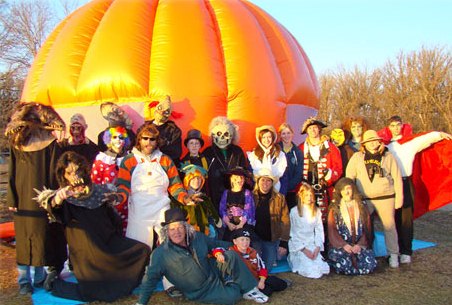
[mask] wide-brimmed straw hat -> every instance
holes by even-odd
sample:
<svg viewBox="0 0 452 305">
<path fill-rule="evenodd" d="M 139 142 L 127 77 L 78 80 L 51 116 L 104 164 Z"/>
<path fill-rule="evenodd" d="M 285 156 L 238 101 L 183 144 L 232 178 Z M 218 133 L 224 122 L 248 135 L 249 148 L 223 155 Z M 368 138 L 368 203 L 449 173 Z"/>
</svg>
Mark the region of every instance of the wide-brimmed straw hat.
<svg viewBox="0 0 452 305">
<path fill-rule="evenodd" d="M 313 117 L 310 117 L 304 122 L 301 130 L 301 134 L 305 134 L 307 130 L 308 127 L 314 125 L 318 125 L 320 129 L 321 128 L 324 128 L 328 126 L 326 123 Z"/>
<path fill-rule="evenodd" d="M 361 140 L 361 144 L 375 140 L 383 141 L 382 140 L 382 139 L 375 130 L 366 130 L 368 131 L 364 132 L 362 142 Z"/>
<path fill-rule="evenodd" d="M 269 179 L 273 180 L 273 184 L 275 184 L 278 182 L 279 178 L 273 175 L 272 171 L 270 169 L 266 168 L 262 168 L 254 175 L 256 183 L 260 178 L 264 177 L 271 178 Z"/>
</svg>

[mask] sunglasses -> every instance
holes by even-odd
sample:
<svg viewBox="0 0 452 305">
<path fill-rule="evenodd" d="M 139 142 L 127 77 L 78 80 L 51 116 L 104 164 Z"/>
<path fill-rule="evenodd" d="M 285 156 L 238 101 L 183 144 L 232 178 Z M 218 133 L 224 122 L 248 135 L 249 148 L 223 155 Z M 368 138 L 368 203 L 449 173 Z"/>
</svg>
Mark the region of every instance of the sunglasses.
<svg viewBox="0 0 452 305">
<path fill-rule="evenodd" d="M 118 139 L 122 140 L 125 138 L 121 135 L 117 136 L 112 136 L 112 139 Z"/>
<path fill-rule="evenodd" d="M 158 140 L 154 137 L 148 137 L 145 136 L 141 137 L 141 139 L 147 141 L 147 140 L 151 141 L 155 141 Z"/>
</svg>

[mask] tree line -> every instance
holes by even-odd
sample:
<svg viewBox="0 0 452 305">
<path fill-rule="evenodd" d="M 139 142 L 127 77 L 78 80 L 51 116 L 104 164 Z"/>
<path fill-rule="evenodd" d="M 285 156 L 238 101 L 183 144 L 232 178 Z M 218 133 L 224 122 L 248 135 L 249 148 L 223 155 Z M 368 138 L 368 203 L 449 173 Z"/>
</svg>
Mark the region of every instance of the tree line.
<svg viewBox="0 0 452 305">
<path fill-rule="evenodd" d="M 438 130 L 450 133 L 452 129 L 452 86 L 451 81 L 452 69 L 452 54 L 450 48 L 436 46 L 431 48 L 423 47 L 419 50 L 408 53 L 401 52 L 393 59 L 388 60 L 384 65 L 371 71 L 356 67 L 351 70 L 339 69 L 335 72 L 328 73 L 318 76 L 321 89 L 321 96 L 319 116 L 334 126 L 340 126 L 340 122 L 352 114 L 359 115 L 366 117 L 373 129 L 380 129 L 386 125 L 386 120 L 393 115 L 400 115 L 403 120 L 412 124 L 414 133 L 431 130 Z"/>
<path fill-rule="evenodd" d="M 393 59 L 389 59 L 382 67 L 371 70 L 357 66 L 350 70 L 339 68 L 335 71 L 325 73 L 318 76 L 321 92 L 319 117 L 327 122 L 332 127 L 340 127 L 340 123 L 352 114 L 366 117 L 372 129 L 379 129 L 385 126 L 387 117 L 397 114 L 402 116 L 403 120 L 412 124 L 415 133 L 430 130 L 439 130 L 452 133 L 452 91 L 451 78 L 452 54 L 450 46 L 435 46 L 433 47 L 423 47 L 419 50 L 408 53 L 401 52 Z M 47 0 L 35 1 L 31 0 L 17 1 L 0 0 L 0 132 L 3 133 L 12 109 L 19 101 L 26 74 L 36 54 L 48 35 L 58 22 L 78 6 L 78 1 L 68 0 L 59 0 L 59 10 Z M 0 137 L 0 151 L 7 147 L 4 137 Z"/>
</svg>

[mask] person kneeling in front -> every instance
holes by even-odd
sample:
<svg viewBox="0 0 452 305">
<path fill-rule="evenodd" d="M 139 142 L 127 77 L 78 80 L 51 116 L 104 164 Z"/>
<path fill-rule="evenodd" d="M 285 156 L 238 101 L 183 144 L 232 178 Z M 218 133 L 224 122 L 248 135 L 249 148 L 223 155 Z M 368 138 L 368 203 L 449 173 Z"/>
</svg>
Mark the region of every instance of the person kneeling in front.
<svg viewBox="0 0 452 305">
<path fill-rule="evenodd" d="M 165 211 L 165 220 L 162 224 L 161 236 L 162 244 L 153 251 L 147 273 L 147 279 L 142 283 L 138 305 L 148 303 L 159 281 L 165 275 L 184 295 L 188 299 L 205 303 L 226 304 L 235 304 L 241 297 L 260 303 L 268 302 L 268 297 L 259 291 L 256 280 L 245 264 L 234 251 L 227 251 L 223 253 L 225 260 L 217 263 L 214 258 L 209 258 L 208 254 L 211 252 L 215 254 L 215 248 L 228 248 L 232 243 L 211 239 L 201 233 L 195 231 L 193 227 L 186 222 L 186 213 L 177 207 Z"/>
</svg>

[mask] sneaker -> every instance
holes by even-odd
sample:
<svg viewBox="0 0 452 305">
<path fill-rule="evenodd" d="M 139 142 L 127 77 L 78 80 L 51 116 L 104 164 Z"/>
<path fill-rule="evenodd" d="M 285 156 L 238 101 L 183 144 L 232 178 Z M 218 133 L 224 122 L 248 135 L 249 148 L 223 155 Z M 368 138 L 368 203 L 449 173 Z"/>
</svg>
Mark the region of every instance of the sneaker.
<svg viewBox="0 0 452 305">
<path fill-rule="evenodd" d="M 403 264 L 410 264 L 411 262 L 411 257 L 412 256 L 403 254 L 401 255 L 400 256 L 400 263 Z"/>
<path fill-rule="evenodd" d="M 260 291 L 259 290 L 256 286 L 255 288 L 244 294 L 243 293 L 243 298 L 247 300 L 252 300 L 256 302 L 257 303 L 265 303 L 268 301 L 268 297 Z"/>
<path fill-rule="evenodd" d="M 33 293 L 33 289 L 31 284 L 30 283 L 26 283 L 24 284 L 20 284 L 19 287 L 19 294 L 22 295 L 32 294 Z"/>
<path fill-rule="evenodd" d="M 398 255 L 396 254 L 391 254 L 389 258 L 389 266 L 392 268 L 398 268 L 399 266 Z"/>
<path fill-rule="evenodd" d="M 174 286 L 172 286 L 165 291 L 168 296 L 172 298 L 181 298 L 183 297 L 183 293 Z"/>
</svg>

